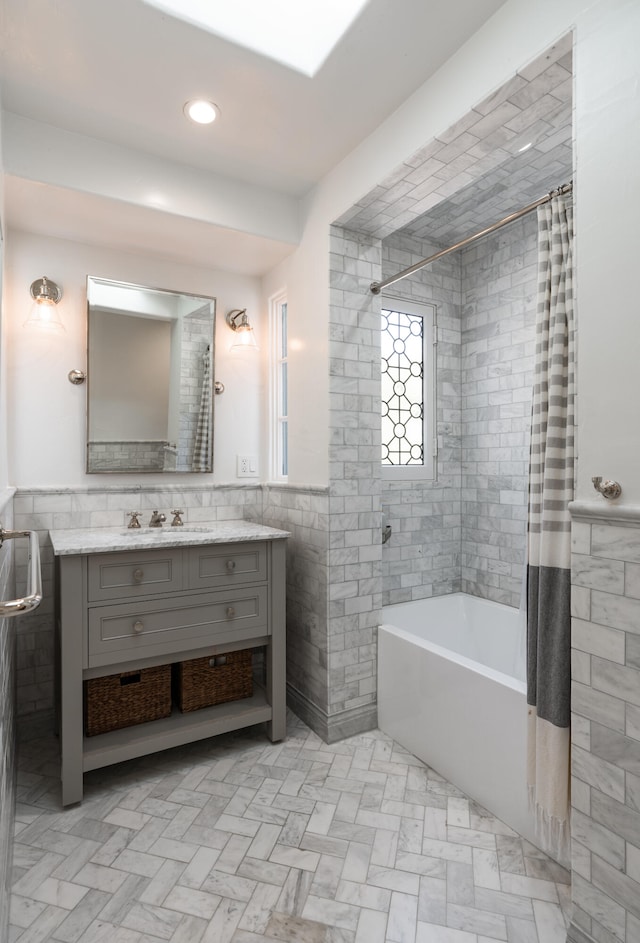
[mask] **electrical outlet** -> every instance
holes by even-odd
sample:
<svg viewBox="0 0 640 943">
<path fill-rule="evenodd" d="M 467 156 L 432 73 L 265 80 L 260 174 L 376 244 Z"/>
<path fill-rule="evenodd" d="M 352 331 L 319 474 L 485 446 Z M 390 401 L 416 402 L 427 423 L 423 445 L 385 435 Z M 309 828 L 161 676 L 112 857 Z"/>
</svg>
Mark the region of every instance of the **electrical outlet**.
<svg viewBox="0 0 640 943">
<path fill-rule="evenodd" d="M 237 455 L 237 477 L 258 477 L 258 461 L 256 456 Z"/>
</svg>

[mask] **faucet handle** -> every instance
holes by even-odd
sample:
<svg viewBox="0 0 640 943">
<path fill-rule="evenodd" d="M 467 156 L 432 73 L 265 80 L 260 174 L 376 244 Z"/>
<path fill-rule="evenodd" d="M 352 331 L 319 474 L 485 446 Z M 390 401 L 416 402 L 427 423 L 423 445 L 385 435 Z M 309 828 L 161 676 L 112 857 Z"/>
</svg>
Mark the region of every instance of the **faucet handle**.
<svg viewBox="0 0 640 943">
<path fill-rule="evenodd" d="M 139 518 L 142 512 L 140 511 L 132 511 L 127 513 L 131 520 L 128 525 L 128 529 L 139 529 L 141 526 L 139 520 Z"/>
<path fill-rule="evenodd" d="M 170 512 L 174 515 L 171 526 L 183 526 L 182 516 L 184 513 L 184 511 L 180 509 L 174 509 Z"/>
</svg>

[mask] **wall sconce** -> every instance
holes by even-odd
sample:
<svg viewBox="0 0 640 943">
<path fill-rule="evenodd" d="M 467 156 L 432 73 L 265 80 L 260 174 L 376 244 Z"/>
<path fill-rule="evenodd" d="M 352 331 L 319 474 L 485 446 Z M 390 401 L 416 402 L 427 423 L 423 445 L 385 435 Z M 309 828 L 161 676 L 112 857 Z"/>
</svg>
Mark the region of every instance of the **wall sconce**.
<svg viewBox="0 0 640 943">
<path fill-rule="evenodd" d="M 226 321 L 229 326 L 235 333 L 235 337 L 229 348 L 230 351 L 259 351 L 255 338 L 253 329 L 248 321 L 246 309 L 232 309 L 226 316 Z"/>
<path fill-rule="evenodd" d="M 62 296 L 62 289 L 54 282 L 43 276 L 31 283 L 30 292 L 33 302 L 28 318 L 24 323 L 25 327 L 42 331 L 52 332 L 65 330 L 61 320 L 57 306 Z"/>
</svg>

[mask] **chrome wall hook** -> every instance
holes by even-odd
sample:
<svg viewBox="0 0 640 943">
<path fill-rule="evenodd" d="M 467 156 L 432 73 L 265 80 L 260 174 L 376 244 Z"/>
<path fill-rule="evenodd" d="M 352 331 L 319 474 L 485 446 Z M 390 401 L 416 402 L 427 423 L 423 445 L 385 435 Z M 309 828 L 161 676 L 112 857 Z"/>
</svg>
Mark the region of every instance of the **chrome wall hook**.
<svg viewBox="0 0 640 943">
<path fill-rule="evenodd" d="M 607 499 L 614 499 L 620 497 L 622 490 L 621 486 L 618 482 L 611 480 L 603 480 L 601 476 L 596 476 L 591 478 L 595 489 Z"/>
</svg>

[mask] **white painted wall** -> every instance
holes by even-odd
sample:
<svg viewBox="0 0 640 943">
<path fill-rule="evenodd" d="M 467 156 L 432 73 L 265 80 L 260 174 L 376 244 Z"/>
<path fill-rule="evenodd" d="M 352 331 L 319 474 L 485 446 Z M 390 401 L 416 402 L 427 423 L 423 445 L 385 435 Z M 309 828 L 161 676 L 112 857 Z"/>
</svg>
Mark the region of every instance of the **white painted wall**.
<svg viewBox="0 0 640 943">
<path fill-rule="evenodd" d="M 594 495 L 591 479 L 595 474 L 620 481 L 623 491 L 621 502 L 640 504 L 640 366 L 640 309 L 638 286 L 640 183 L 640 4 L 635 0 L 601 0 L 580 18 L 576 65 L 579 78 L 576 93 L 577 141 L 577 177 L 576 200 L 577 221 L 578 343 L 578 451 L 579 497 L 590 498 Z"/>
<path fill-rule="evenodd" d="M 3 159 L 3 129 L 0 111 L 0 496 L 8 485 L 9 481 L 7 454 L 7 411 L 8 407 L 7 384 L 6 321 L 4 316 L 3 289 L 5 265 L 4 248 L 3 240 L 5 235 L 4 210 Z"/>
<path fill-rule="evenodd" d="M 91 350 L 96 352 L 88 366 L 89 373 L 94 372 L 91 387 L 91 439 L 96 440 L 166 440 L 168 435 L 171 322 L 163 320 L 133 317 L 112 312 L 91 312 Z"/>
<path fill-rule="evenodd" d="M 265 310 L 268 293 L 287 285 L 291 323 L 290 414 L 290 481 L 322 484 L 328 480 L 328 232 L 330 223 L 425 143 L 448 127 L 567 31 L 576 28 L 577 267 L 579 334 L 579 498 L 596 498 L 590 480 L 595 473 L 621 481 L 625 502 L 640 503 L 640 445 L 634 432 L 640 377 L 635 361 L 640 339 L 636 306 L 635 263 L 640 247 L 636 222 L 639 180 L 636 168 L 640 130 L 637 50 L 640 46 L 640 5 L 632 0 L 510 0 L 445 65 L 322 181 L 302 206 L 302 237 L 298 250 L 255 288 L 251 303 Z M 33 277 L 46 273 L 55 278 L 52 266 L 59 263 L 72 314 L 64 351 L 29 350 L 17 336 L 10 364 L 9 408 L 11 416 L 12 484 L 74 484 L 83 479 L 83 390 L 67 384 L 66 370 L 83 362 L 83 280 L 88 271 L 129 279 L 218 294 L 213 274 L 129 255 L 110 268 L 115 253 L 83 246 L 63 254 L 60 243 L 9 233 L 6 318 L 13 333 L 21 321 L 21 297 Z M 260 374 L 220 352 L 218 377 L 226 382 L 227 393 L 216 401 L 216 480 L 232 480 L 236 453 L 250 450 L 266 455 L 265 333 L 261 340 Z M 143 198 L 135 189 L 123 190 L 122 153 L 109 172 L 102 161 L 73 161 L 74 155 L 92 150 L 75 136 L 71 150 L 63 132 L 58 143 L 66 160 L 57 159 L 48 166 L 46 179 L 61 185 L 80 179 L 87 190 L 135 202 Z M 239 193 L 224 204 L 224 225 L 265 231 L 251 215 L 250 199 Z M 22 126 L 20 147 L 8 146 L 12 166 L 26 162 L 34 175 L 42 173 L 41 158 L 28 149 L 29 129 Z M 291 238 L 295 214 L 288 203 L 279 209 L 287 219 L 281 230 L 271 224 L 270 236 Z M 236 291 L 237 279 L 220 309 L 247 304 L 247 294 Z M 193 177 L 183 193 L 183 207 L 192 206 L 201 181 Z M 24 420 L 36 420 L 45 447 L 36 446 Z M 183 184 L 174 166 L 169 177 L 178 194 Z M 229 284 L 230 276 L 219 276 L 216 285 Z M 50 418 L 42 429 L 41 410 Z M 46 455 L 47 468 L 37 467 Z"/>
<path fill-rule="evenodd" d="M 140 475 L 85 475 L 85 386 L 72 386 L 66 377 L 70 369 L 86 367 L 86 279 L 88 275 L 213 296 L 217 299 L 215 354 L 215 378 L 225 382 L 225 393 L 215 397 L 214 475 L 144 475 L 144 483 L 230 482 L 236 479 L 236 453 L 262 455 L 262 437 L 265 420 L 263 320 L 259 296 L 259 279 L 160 260 L 11 230 L 6 239 L 6 272 L 3 316 L 8 334 L 7 372 L 9 483 L 23 487 L 102 485 L 139 481 Z M 64 288 L 61 313 L 66 329 L 62 336 L 38 334 L 22 328 L 30 304 L 29 284 L 44 273 Z M 233 336 L 223 319 L 227 311 L 247 306 L 262 351 L 250 358 L 231 355 L 227 349 Z"/>
<path fill-rule="evenodd" d="M 6 130 L 4 156 L 5 172 L 27 179 L 125 201 L 132 204 L 170 212 L 179 216 L 295 244 L 298 237 L 297 203 L 293 198 L 266 188 L 239 183 L 216 174 L 184 166 L 137 151 L 46 125 L 47 147 L 42 147 L 43 126 L 39 122 L 8 112 L 3 116 Z"/>
<path fill-rule="evenodd" d="M 625 502 L 640 503 L 640 441 L 636 433 L 640 380 L 637 364 L 640 338 L 635 272 L 640 248 L 637 209 L 640 204 L 640 177 L 637 171 L 640 136 L 640 5 L 634 0 L 540 0 L 511 0 L 432 78 L 324 179 L 307 200 L 301 246 L 285 264 L 292 315 L 305 342 L 313 347 L 314 370 L 303 354 L 291 365 L 291 479 L 297 481 L 318 480 L 318 469 L 327 469 L 326 374 L 317 368 L 326 348 L 326 324 L 329 296 L 326 264 L 328 225 L 426 142 L 449 126 L 567 31 L 575 27 L 576 47 L 577 257 L 579 337 L 579 461 L 578 498 L 594 497 L 591 476 L 598 474 L 621 481 Z M 305 403 L 304 413 L 294 413 L 294 404 Z"/>
</svg>

